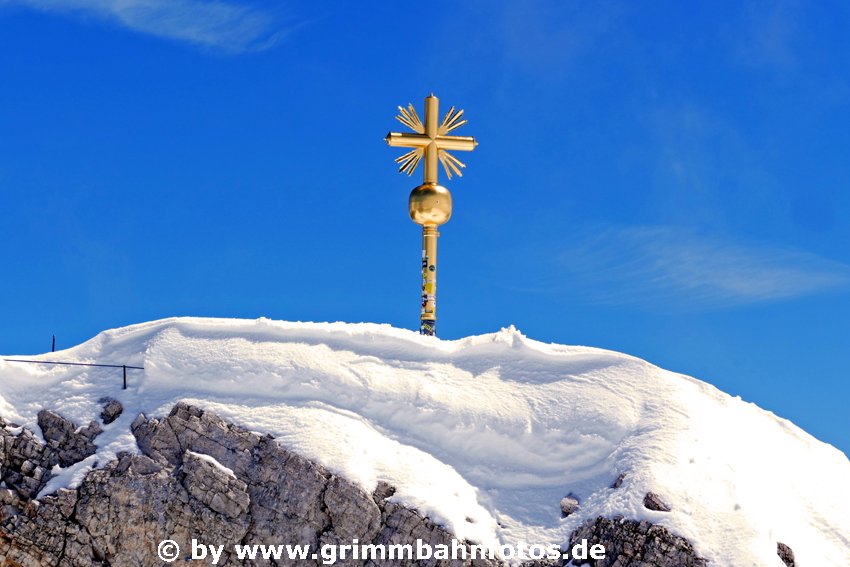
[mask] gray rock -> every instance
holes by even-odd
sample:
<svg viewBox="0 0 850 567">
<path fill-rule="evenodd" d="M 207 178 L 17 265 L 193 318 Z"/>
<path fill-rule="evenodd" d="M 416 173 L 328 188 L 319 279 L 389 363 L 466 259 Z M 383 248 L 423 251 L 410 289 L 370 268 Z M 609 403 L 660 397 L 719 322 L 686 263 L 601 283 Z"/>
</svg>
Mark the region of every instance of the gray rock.
<svg viewBox="0 0 850 567">
<path fill-rule="evenodd" d="M 250 498 L 247 492 L 247 484 L 194 453 L 187 451 L 183 457 L 182 469 L 183 477 L 182 484 L 189 494 L 206 505 L 214 511 L 224 515 L 229 518 L 236 518 L 246 513 L 250 503 Z"/>
<path fill-rule="evenodd" d="M 653 492 L 648 492 L 645 496 L 643 501 L 645 508 L 656 511 L 667 512 L 671 511 L 671 507 L 657 494 Z"/>
<path fill-rule="evenodd" d="M 577 497 L 571 493 L 561 499 L 560 504 L 560 508 L 562 512 L 562 517 L 567 517 L 575 512 L 579 510 L 579 502 Z"/>
<path fill-rule="evenodd" d="M 51 457 L 48 461 L 50 467 L 57 464 L 64 468 L 81 461 L 96 452 L 96 447 L 93 442 L 94 438 L 102 432 L 100 425 L 92 420 L 87 427 L 79 428 L 71 421 L 49 410 L 42 410 L 37 414 L 38 424 L 46 441 Z"/>
<path fill-rule="evenodd" d="M 25 500 L 35 497 L 50 478 L 50 469 L 57 459 L 54 451 L 50 450 L 36 438 L 31 431 L 24 429 L 15 437 L 3 428 L 2 432 L 3 444 L 3 457 L 2 470 L 3 480 Z"/>
<path fill-rule="evenodd" d="M 107 397 L 99 400 L 99 403 L 104 404 L 100 415 L 102 420 L 105 425 L 112 423 L 123 413 L 123 405 L 118 401 L 112 398 Z"/>
<path fill-rule="evenodd" d="M 384 502 L 395 494 L 395 487 L 383 481 L 378 481 L 376 488 L 372 496 L 377 505 L 382 507 Z"/>
<path fill-rule="evenodd" d="M 620 473 L 610 487 L 610 488 L 615 489 L 619 488 L 621 487 L 626 476 L 625 473 Z"/>
<path fill-rule="evenodd" d="M 580 526 L 571 536 L 569 546 L 570 550 L 582 540 L 587 540 L 589 546 L 596 544 L 602 544 L 606 551 L 604 559 L 583 562 L 573 558 L 573 565 L 591 564 L 595 567 L 708 567 L 708 561 L 697 556 L 691 544 L 685 539 L 675 535 L 665 528 L 648 522 L 622 519 L 610 519 L 599 517 Z"/>
<path fill-rule="evenodd" d="M 777 545 L 777 552 L 780 558 L 787 567 L 795 567 L 795 558 L 793 550 L 788 546 L 784 543 L 778 542 Z"/>
</svg>

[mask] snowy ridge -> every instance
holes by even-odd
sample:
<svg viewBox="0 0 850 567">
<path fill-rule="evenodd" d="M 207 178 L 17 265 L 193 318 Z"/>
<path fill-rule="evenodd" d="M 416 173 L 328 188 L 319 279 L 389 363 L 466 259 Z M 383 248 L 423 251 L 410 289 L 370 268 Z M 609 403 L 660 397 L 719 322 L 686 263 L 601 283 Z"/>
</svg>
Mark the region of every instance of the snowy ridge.
<svg viewBox="0 0 850 567">
<path fill-rule="evenodd" d="M 42 493 L 79 481 L 96 461 L 103 464 L 120 451 L 139 452 L 128 426 L 139 412 L 164 416 L 179 399 L 204 407 L 239 425 L 277 437 L 278 441 L 372 491 L 380 479 L 398 488 L 394 497 L 446 526 L 458 536 L 484 543 L 560 543 L 584 519 L 618 514 L 659 523 L 690 540 L 715 565 L 783 567 L 776 553 L 777 540 L 790 545 L 800 565 L 850 566 L 850 462 L 844 454 L 784 420 L 698 380 L 663 370 L 637 358 L 599 349 L 546 344 L 530 340 L 514 329 L 448 342 L 377 324 L 294 323 L 260 320 L 174 318 L 107 331 L 73 349 L 29 358 L 140 365 L 146 370 L 128 373 L 128 390 L 122 392 L 120 370 L 0 362 L 0 416 L 37 431 L 36 413 L 47 407 L 83 425 L 100 414 L 99 398 L 111 395 L 124 405 L 126 411 L 97 438 L 98 454 L 59 473 Z M 669 513 L 649 511 L 641 503 L 647 491 L 659 492 L 673 508 Z M 562 520 L 558 502 L 570 491 L 582 501 L 579 512 Z M 620 489 L 608 488 L 621 472 L 626 476 Z"/>
</svg>

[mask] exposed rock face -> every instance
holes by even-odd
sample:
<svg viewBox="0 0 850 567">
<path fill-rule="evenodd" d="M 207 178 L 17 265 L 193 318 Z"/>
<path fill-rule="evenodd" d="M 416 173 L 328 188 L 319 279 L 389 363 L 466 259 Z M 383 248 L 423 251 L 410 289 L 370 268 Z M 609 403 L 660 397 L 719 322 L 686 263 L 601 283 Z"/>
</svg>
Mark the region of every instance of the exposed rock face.
<svg viewBox="0 0 850 567">
<path fill-rule="evenodd" d="M 214 511 L 232 519 L 238 518 L 248 511 L 250 502 L 250 497 L 247 491 L 247 484 L 239 479 L 230 471 L 226 471 L 195 453 L 188 451 L 183 454 L 182 471 L 182 484 L 190 496 L 195 498 Z"/>
<path fill-rule="evenodd" d="M 38 415 L 38 423 L 41 428 L 46 444 L 42 443 L 31 431 L 24 429 L 17 435 L 10 431 L 7 423 L 0 418 L 0 475 L 7 486 L 13 489 L 23 498 L 27 500 L 34 498 L 47 482 L 50 476 L 50 471 L 55 464 L 66 467 L 78 462 L 94 454 L 96 450 L 93 440 L 102 431 L 99 425 L 94 421 L 84 428 L 78 428 L 74 423 L 51 411 L 43 410 Z"/>
<path fill-rule="evenodd" d="M 281 448 L 273 439 L 248 432 L 197 408 L 178 403 L 166 419 L 137 418 L 132 426 L 143 455 L 125 455 L 88 475 L 78 490 L 64 490 L 32 502 L 33 490 L 0 490 L 0 564 L 28 566 L 163 565 L 157 557 L 157 543 L 168 538 L 177 541 L 182 551 L 180 558 L 191 554 L 191 539 L 225 547 L 217 565 L 271 565 L 291 562 L 266 560 L 238 560 L 233 553 L 234 544 L 255 543 L 309 544 L 315 550 L 325 543 L 411 543 L 419 538 L 434 545 L 451 543 L 452 534 L 402 505 L 386 501 L 394 490 L 382 483 L 372 495 L 305 458 Z M 26 429 L 17 437 L 1 437 L 14 449 L 22 447 L 39 463 L 52 449 L 43 445 Z M 64 438 L 76 448 L 82 442 L 65 434 L 76 429 L 51 412 L 45 414 L 46 439 Z M 368 562 L 370 566 L 406 565 L 414 562 L 379 560 Z M 497 562 L 474 560 L 456 564 L 488 566 Z M 322 558 L 294 562 L 300 565 L 321 564 Z M 361 561 L 337 561 L 338 565 L 365 565 Z M 41 486 L 50 474 L 43 468 Z M 4 464 L 11 451 L 3 451 Z"/>
<path fill-rule="evenodd" d="M 360 544 L 414 544 L 416 540 L 451 546 L 452 534 L 413 510 L 389 499 L 395 490 L 382 482 L 371 495 L 309 460 L 280 447 L 271 437 L 255 434 L 228 423 L 213 414 L 181 403 L 165 419 L 149 419 L 141 414 L 131 425 L 142 455 L 121 454 L 117 459 L 89 473 L 77 490 L 60 490 L 37 501 L 32 499 L 47 482 L 52 464 L 77 462 L 94 453 L 93 440 L 101 428 L 94 422 L 83 429 L 50 411 L 38 415 L 47 445 L 28 431 L 12 432 L 0 421 L 0 471 L 9 489 L 0 489 L 0 566 L 150 566 L 163 564 L 156 555 L 160 540 L 175 540 L 182 549 L 174 565 L 190 563 L 191 540 L 223 546 L 217 565 L 322 565 L 322 558 L 301 560 L 237 559 L 233 544 L 309 544 L 314 552 L 326 543 L 349 544 L 356 538 Z M 596 567 L 703 567 L 707 562 L 695 556 L 689 543 L 651 524 L 600 518 L 577 529 L 572 538 L 605 544 L 609 559 L 595 562 Z M 496 566 L 499 561 L 378 560 L 339 560 L 334 564 L 371 567 L 417 565 Z M 527 566 L 561 565 L 565 562 L 531 562 Z M 212 555 L 194 564 L 212 564 Z"/>
<path fill-rule="evenodd" d="M 51 467 L 57 463 L 62 467 L 67 467 L 82 460 L 96 452 L 96 447 L 93 442 L 94 438 L 103 431 L 97 422 L 92 421 L 85 428 L 79 428 L 72 422 L 49 410 L 43 410 L 38 413 L 38 423 L 47 442 L 48 452 L 50 456 L 49 463 Z"/>
<path fill-rule="evenodd" d="M 707 567 L 708 561 L 697 556 L 691 544 L 686 540 L 669 532 L 666 528 L 643 521 L 620 519 L 608 519 L 600 517 L 593 521 L 588 521 L 573 533 L 571 537 L 570 548 L 583 539 L 587 539 L 589 544 L 601 543 L 606 551 L 605 559 L 586 562 L 596 567 Z M 584 564 L 574 559 L 572 564 L 579 565 Z"/>
</svg>

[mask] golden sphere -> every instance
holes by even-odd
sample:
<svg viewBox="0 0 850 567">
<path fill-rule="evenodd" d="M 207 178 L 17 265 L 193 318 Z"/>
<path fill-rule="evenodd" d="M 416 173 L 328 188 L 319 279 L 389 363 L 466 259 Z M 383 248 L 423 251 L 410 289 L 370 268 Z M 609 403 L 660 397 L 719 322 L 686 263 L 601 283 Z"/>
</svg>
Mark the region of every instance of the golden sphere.
<svg viewBox="0 0 850 567">
<path fill-rule="evenodd" d="M 452 211 L 452 202 L 451 195 L 448 189 L 435 183 L 426 183 L 415 188 L 411 193 L 409 199 L 409 213 L 412 220 L 421 225 L 442 225 L 450 219 Z"/>
</svg>

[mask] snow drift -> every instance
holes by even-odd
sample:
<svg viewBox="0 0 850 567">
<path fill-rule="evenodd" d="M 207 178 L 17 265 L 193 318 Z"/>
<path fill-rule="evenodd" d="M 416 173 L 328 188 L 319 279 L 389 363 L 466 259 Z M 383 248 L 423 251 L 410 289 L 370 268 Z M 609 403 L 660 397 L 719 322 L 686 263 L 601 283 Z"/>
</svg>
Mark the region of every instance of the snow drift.
<svg viewBox="0 0 850 567">
<path fill-rule="evenodd" d="M 850 565 L 850 462 L 842 452 L 811 437 L 790 422 L 695 379 L 660 369 L 637 358 L 599 349 L 546 344 L 526 338 L 514 328 L 449 342 L 382 325 L 187 318 L 174 318 L 107 331 L 78 347 L 27 359 L 143 365 L 145 371 L 128 371 L 128 390 L 121 390 L 121 370 L 0 362 L 0 416 L 37 431 L 36 412 L 47 407 L 82 424 L 98 416 L 105 395 L 121 401 L 126 411 L 97 438 L 98 454 L 66 469 L 59 469 L 42 494 L 79 483 L 91 467 L 114 458 L 119 451 L 139 452 L 129 426 L 139 412 L 163 416 L 179 399 L 198 405 L 253 431 L 272 434 L 281 443 L 371 491 L 381 479 L 396 487 L 395 499 L 442 523 L 459 537 L 482 543 L 562 543 L 582 521 L 602 515 L 650 520 L 692 541 L 698 553 L 716 565 L 783 566 L 775 551 L 778 540 L 793 548 L 799 565 Z M 669 512 L 651 511 L 642 504 L 645 493 L 658 492 L 673 509 Z M 569 492 L 578 497 L 579 511 L 563 519 L 558 501 Z M 609 488 L 619 475 L 625 475 L 620 489 Z"/>
</svg>

